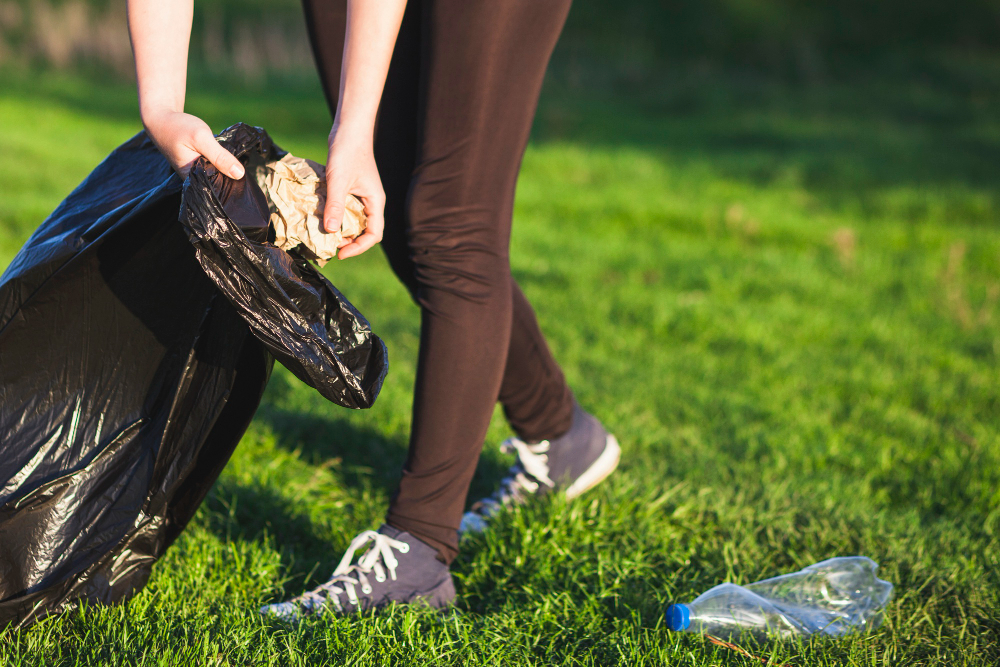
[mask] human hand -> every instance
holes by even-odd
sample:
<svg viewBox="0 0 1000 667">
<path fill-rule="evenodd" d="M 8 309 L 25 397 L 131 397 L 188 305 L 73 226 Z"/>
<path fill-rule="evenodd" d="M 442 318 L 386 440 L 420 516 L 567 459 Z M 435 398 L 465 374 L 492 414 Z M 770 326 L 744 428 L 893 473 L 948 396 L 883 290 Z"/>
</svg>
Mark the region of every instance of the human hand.
<svg viewBox="0 0 1000 667">
<path fill-rule="evenodd" d="M 244 167 L 231 153 L 221 146 L 206 123 L 195 116 L 181 112 L 167 110 L 143 114 L 143 123 L 150 137 L 178 174 L 185 178 L 193 164 L 202 155 L 221 172 L 235 179 L 243 178 L 245 172 Z"/>
<path fill-rule="evenodd" d="M 384 217 L 385 195 L 374 159 L 370 134 L 352 132 L 335 126 L 330 135 L 329 154 L 326 170 L 327 196 L 324 212 L 324 226 L 327 232 L 334 232 L 341 229 L 347 194 L 353 194 L 363 203 L 368 226 L 362 234 L 345 245 L 338 251 L 338 259 L 344 259 L 361 254 L 382 240 Z"/>
</svg>

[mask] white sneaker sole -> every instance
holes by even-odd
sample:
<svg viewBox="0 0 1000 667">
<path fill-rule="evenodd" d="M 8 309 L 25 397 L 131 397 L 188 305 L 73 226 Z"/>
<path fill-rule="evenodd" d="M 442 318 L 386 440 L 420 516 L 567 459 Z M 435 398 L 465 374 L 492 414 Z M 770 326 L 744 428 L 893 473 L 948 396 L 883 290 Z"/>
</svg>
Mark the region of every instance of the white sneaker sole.
<svg viewBox="0 0 1000 667">
<path fill-rule="evenodd" d="M 594 487 L 610 475 L 618 466 L 621 453 L 620 445 L 614 435 L 608 434 L 606 441 L 606 447 L 596 461 L 565 490 L 565 494 L 568 499 L 573 499 Z"/>
</svg>

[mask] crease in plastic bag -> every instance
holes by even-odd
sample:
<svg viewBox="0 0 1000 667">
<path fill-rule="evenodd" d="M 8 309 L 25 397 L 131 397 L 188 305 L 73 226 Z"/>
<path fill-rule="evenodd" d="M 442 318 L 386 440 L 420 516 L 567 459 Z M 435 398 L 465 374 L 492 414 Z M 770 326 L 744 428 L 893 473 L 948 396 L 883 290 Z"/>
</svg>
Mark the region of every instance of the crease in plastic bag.
<svg viewBox="0 0 1000 667">
<path fill-rule="evenodd" d="M 296 251 L 286 252 L 267 242 L 254 241 L 252 237 L 264 238 L 270 214 L 266 197 L 258 184 L 248 177 L 234 182 L 202 159 L 193 166 L 185 186 L 180 216 L 204 270 L 277 359 L 303 381 L 317 389 L 324 397 L 348 408 L 370 408 L 385 376 L 386 354 L 383 342 L 373 335 L 366 320 L 318 270 Z M 275 147 L 264 131 L 239 124 L 222 133 L 219 140 L 244 162 L 248 172 L 263 176 L 263 164 L 281 159 L 286 154 Z M 224 207 L 217 194 L 225 191 L 227 202 Z"/>
<path fill-rule="evenodd" d="M 363 408 L 375 400 L 386 370 L 386 350 L 362 316 L 311 265 L 268 246 L 266 219 L 254 181 L 221 179 L 199 164 L 184 184 L 142 132 L 112 152 L 37 229 L 0 278 L 0 626 L 23 626 L 86 601 L 109 604 L 128 598 L 145 585 L 153 564 L 184 529 L 231 455 L 259 405 L 275 356 L 334 403 Z M 221 135 L 222 142 L 248 165 L 248 173 L 282 153 L 260 129 L 238 124 Z M 254 299 L 266 300 L 266 307 L 256 311 Z"/>
</svg>

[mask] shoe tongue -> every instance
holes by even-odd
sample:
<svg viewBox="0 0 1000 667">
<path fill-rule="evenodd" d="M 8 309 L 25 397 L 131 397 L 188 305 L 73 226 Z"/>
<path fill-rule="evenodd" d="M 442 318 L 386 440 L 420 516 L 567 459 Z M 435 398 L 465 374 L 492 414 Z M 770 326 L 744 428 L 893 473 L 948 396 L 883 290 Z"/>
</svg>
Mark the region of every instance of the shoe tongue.
<svg viewBox="0 0 1000 667">
<path fill-rule="evenodd" d="M 443 563 L 436 549 L 424 541 L 408 532 L 399 530 L 387 524 L 383 524 L 377 532 L 390 538 L 394 539 L 407 543 L 409 546 L 408 556 L 399 556 L 397 551 L 397 558 L 407 558 L 411 560 L 423 561 L 429 558 L 433 558 L 439 562 Z"/>
</svg>

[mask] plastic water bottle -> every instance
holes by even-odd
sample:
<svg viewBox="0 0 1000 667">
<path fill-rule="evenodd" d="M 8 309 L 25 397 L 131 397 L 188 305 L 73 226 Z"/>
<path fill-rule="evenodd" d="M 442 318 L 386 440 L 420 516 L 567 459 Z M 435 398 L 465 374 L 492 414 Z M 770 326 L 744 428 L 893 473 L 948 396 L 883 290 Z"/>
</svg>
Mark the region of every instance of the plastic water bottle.
<svg viewBox="0 0 1000 667">
<path fill-rule="evenodd" d="M 669 605 L 666 615 L 670 630 L 733 636 L 746 631 L 759 636 L 767 634 L 782 636 L 821 634 L 836 636 L 876 627 L 881 624 L 884 608 L 892 595 L 893 585 L 876 577 L 877 564 L 867 557 L 837 557 L 809 566 L 798 572 L 774 577 L 744 586 L 724 583 L 709 590 L 690 603 Z"/>
</svg>

